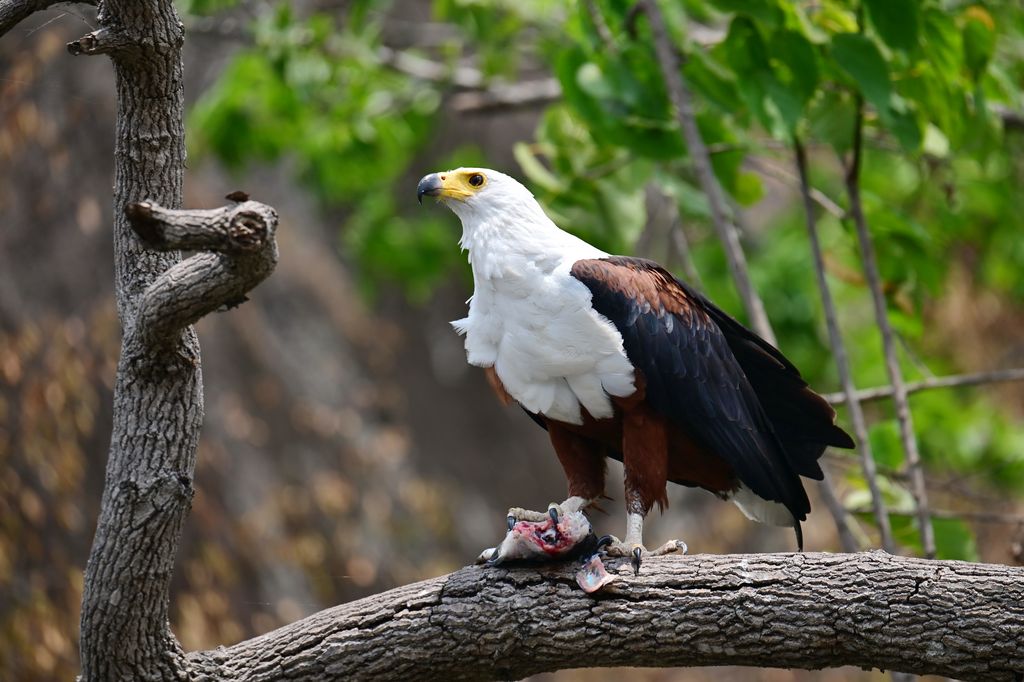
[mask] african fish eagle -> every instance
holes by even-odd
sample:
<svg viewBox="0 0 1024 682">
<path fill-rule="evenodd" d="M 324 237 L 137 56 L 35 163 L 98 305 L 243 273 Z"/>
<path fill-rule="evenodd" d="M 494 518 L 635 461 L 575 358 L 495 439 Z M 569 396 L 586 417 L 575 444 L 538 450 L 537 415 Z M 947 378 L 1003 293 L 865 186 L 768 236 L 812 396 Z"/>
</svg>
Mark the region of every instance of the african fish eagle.
<svg viewBox="0 0 1024 682">
<path fill-rule="evenodd" d="M 625 540 L 613 543 L 610 553 L 631 557 L 637 569 L 643 555 L 642 522 L 655 503 L 664 508 L 667 482 L 700 487 L 734 503 L 753 521 L 793 527 L 802 550 L 801 524 L 811 507 L 799 476 L 823 479 L 818 460 L 827 445 L 853 448 L 851 437 L 834 423 L 835 413 L 829 403 L 809 388 L 797 369 L 776 349 L 656 263 L 644 259 L 611 255 L 556 227 L 526 187 L 505 174 L 485 168 L 460 168 L 427 175 L 418 183 L 417 196 L 437 197 L 462 220 L 461 246 L 469 255 L 475 285 L 467 317 L 451 324 L 464 337 L 468 363 L 484 368 L 494 389 L 505 403 L 517 403 L 546 430 L 568 481 L 568 498 L 543 513 L 513 508 L 512 517 L 540 521 L 548 514 L 577 513 L 603 496 L 607 456 L 623 462 L 627 522 Z"/>
</svg>

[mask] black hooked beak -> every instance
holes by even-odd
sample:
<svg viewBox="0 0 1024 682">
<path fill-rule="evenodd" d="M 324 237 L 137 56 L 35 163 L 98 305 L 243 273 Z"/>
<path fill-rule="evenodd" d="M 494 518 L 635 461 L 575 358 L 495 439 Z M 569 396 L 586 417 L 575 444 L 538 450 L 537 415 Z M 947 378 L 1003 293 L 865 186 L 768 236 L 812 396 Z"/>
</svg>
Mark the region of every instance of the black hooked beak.
<svg viewBox="0 0 1024 682">
<path fill-rule="evenodd" d="M 418 184 L 417 189 L 417 200 L 422 205 L 422 197 L 425 195 L 435 197 L 441 193 L 443 186 L 442 177 L 437 173 L 432 173 L 423 177 Z"/>
</svg>

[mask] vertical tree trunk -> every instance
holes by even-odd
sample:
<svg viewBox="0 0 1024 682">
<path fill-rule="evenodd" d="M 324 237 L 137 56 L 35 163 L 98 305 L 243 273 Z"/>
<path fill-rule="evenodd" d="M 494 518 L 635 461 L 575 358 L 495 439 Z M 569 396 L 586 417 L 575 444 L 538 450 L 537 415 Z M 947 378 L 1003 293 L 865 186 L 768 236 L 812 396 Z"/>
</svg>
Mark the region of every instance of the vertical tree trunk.
<svg viewBox="0 0 1024 682">
<path fill-rule="evenodd" d="M 81 621 L 82 679 L 178 679 L 185 669 L 184 655 L 168 627 L 168 590 L 181 529 L 190 507 L 197 441 L 203 413 L 199 344 L 190 326 L 168 347 L 144 343 L 135 322 L 142 293 L 157 277 L 180 260 L 178 252 L 160 253 L 146 249 L 132 231 L 124 209 L 130 201 L 149 199 L 174 209 L 181 205 L 184 157 L 182 41 L 184 32 L 171 0 L 109 1 L 100 4 L 99 30 L 68 47 L 75 54 L 111 54 L 119 106 L 115 147 L 114 232 L 117 306 L 124 334 L 115 389 L 113 429 L 101 512 L 86 572 Z"/>
</svg>

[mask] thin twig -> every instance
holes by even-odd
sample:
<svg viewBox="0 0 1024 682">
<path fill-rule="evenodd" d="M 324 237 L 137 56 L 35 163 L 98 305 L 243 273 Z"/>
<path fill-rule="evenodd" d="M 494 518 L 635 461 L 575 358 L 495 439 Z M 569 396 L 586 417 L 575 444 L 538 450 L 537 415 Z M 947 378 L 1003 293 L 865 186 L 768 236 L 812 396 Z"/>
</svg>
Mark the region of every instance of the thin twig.
<svg viewBox="0 0 1024 682">
<path fill-rule="evenodd" d="M 1003 524 L 1015 524 L 1024 523 L 1024 515 L 1011 513 L 976 511 L 958 511 L 938 509 L 930 509 L 930 517 L 939 519 L 967 521 L 980 523 Z M 899 510 L 893 509 L 888 512 L 892 516 L 916 518 L 917 510 Z M 858 515 L 871 513 L 871 509 L 863 508 L 847 508 L 848 513 Z"/>
<path fill-rule="evenodd" d="M 787 170 L 759 157 L 748 156 L 746 160 L 754 169 L 767 176 L 788 184 L 799 185 L 799 178 Z M 842 219 L 846 217 L 846 211 L 823 192 L 813 186 L 809 188 L 810 195 L 814 202 L 836 218 Z"/>
<path fill-rule="evenodd" d="M 803 199 L 806 224 L 820 297 L 822 301 L 831 348 L 845 396 L 849 399 L 850 415 L 859 448 L 862 469 L 870 492 L 876 524 L 879 530 L 882 548 L 889 553 L 895 553 L 895 545 L 884 500 L 878 487 L 876 465 L 871 449 L 866 422 L 860 404 L 857 400 L 855 388 L 844 343 L 838 323 L 838 318 L 826 275 L 823 256 L 818 235 L 808 176 L 806 152 L 800 140 L 794 137 L 795 158 L 801 193 Z"/>
<path fill-rule="evenodd" d="M 1024 367 L 1001 370 L 945 376 L 905 383 L 905 394 L 911 394 L 927 390 L 974 386 L 995 383 L 1018 381 L 1024 381 Z M 876 401 L 892 397 L 894 393 L 893 386 L 881 386 L 872 388 L 858 390 L 855 394 L 855 399 L 860 402 Z M 823 395 L 833 406 L 847 403 L 847 396 L 843 393 L 837 392 Z"/>
<path fill-rule="evenodd" d="M 4 35 L 20 22 L 36 12 L 44 10 L 59 4 L 75 4 L 77 3 L 66 0 L 0 0 L 0 36 Z M 76 4 L 81 4 L 96 5 L 96 0 L 81 0 Z"/>
<path fill-rule="evenodd" d="M 507 83 L 489 83 L 482 72 L 470 66 L 451 66 L 405 50 L 398 50 L 382 45 L 377 51 L 377 55 L 382 63 L 399 72 L 416 79 L 439 84 L 449 84 L 462 90 L 451 97 L 450 103 L 453 110 L 465 113 L 543 106 L 560 100 L 562 96 L 561 86 L 555 78 L 543 78 Z"/>
<path fill-rule="evenodd" d="M 605 47 L 610 47 L 613 42 L 613 38 L 607 23 L 604 18 L 599 7 L 596 4 L 594 0 L 585 0 L 585 5 L 595 30 Z"/>
<path fill-rule="evenodd" d="M 927 493 L 905 385 L 898 359 L 873 245 L 862 206 L 860 192 L 860 172 L 862 156 L 863 102 L 858 95 L 855 120 L 852 158 L 846 169 L 845 181 L 850 204 L 850 213 L 856 230 L 865 272 L 872 298 L 877 323 L 881 334 L 886 366 L 892 389 L 901 438 L 911 480 L 911 493 L 915 503 L 924 553 L 927 558 L 935 558 L 934 531 L 929 517 Z"/>
<path fill-rule="evenodd" d="M 692 252 L 677 208 L 669 229 L 666 261 L 669 268 L 678 260 L 689 283 L 701 290 L 705 289 L 703 283 L 692 257 Z"/>
<path fill-rule="evenodd" d="M 538 79 L 489 87 L 478 91 L 458 93 L 452 97 L 451 103 L 454 110 L 465 113 L 485 112 L 543 106 L 558 101 L 563 97 L 559 82 L 553 78 Z M 726 33 L 720 29 L 694 24 L 689 27 L 688 38 L 695 44 L 709 47 L 721 42 Z"/>
<path fill-rule="evenodd" d="M 642 7 L 650 22 L 658 62 L 701 187 L 708 200 L 713 224 L 725 251 L 729 268 L 754 331 L 774 346 L 777 342 L 762 301 L 753 286 L 740 240 L 736 224 L 727 217 L 725 197 L 712 168 L 709 152 L 697 126 L 691 96 L 678 64 L 678 55 L 671 42 L 660 9 L 655 0 L 641 0 L 637 7 Z M 839 536 L 848 552 L 853 535 L 848 526 L 848 519 L 837 504 L 828 504 L 829 499 L 835 500 L 836 496 L 827 479 L 819 482 L 819 487 L 836 524 Z"/>
<path fill-rule="evenodd" d="M 122 53 L 137 53 L 141 50 L 138 41 L 119 30 L 107 27 L 103 27 L 67 44 L 66 47 L 69 53 L 74 56 L 84 55 L 89 56 Z"/>
<path fill-rule="evenodd" d="M 851 469 L 856 466 L 860 467 L 860 456 L 857 452 L 853 452 L 841 449 L 828 449 L 823 457 L 828 459 L 834 463 Z M 908 477 L 904 471 L 876 463 L 875 469 L 877 474 L 892 481 L 900 483 L 905 483 Z"/>
<path fill-rule="evenodd" d="M 466 91 L 454 93 L 450 102 L 455 111 L 466 113 L 546 105 L 561 99 L 562 91 L 558 81 L 552 77 L 518 82 L 487 84 L 483 72 L 468 66 L 451 67 L 405 50 L 396 50 L 382 45 L 376 52 L 382 63 L 399 72 L 416 79 L 441 84 L 450 84 Z"/>
<path fill-rule="evenodd" d="M 657 59 L 702 190 L 708 201 L 713 225 L 724 247 L 730 272 L 736 285 L 752 327 L 760 336 L 774 345 L 776 341 L 768 320 L 762 301 L 754 289 L 750 280 L 745 258 L 735 224 L 728 218 L 724 195 L 712 168 L 709 153 L 698 128 L 692 104 L 692 98 L 679 67 L 677 52 L 671 42 L 658 4 L 651 0 L 641 0 L 640 4 L 648 18 L 652 31 Z"/>
<path fill-rule="evenodd" d="M 405 50 L 397 50 L 384 46 L 377 48 L 377 56 L 381 63 L 401 73 L 416 79 L 436 83 L 450 83 L 457 87 L 471 89 L 483 88 L 486 80 L 482 72 L 471 67 L 463 66 L 452 67 L 442 63 L 434 61 Z"/>
<path fill-rule="evenodd" d="M 560 86 L 555 79 L 542 79 L 508 84 L 498 84 L 486 89 L 456 93 L 450 100 L 453 110 L 464 113 L 490 111 L 541 106 L 560 100 L 562 95 Z"/>
</svg>

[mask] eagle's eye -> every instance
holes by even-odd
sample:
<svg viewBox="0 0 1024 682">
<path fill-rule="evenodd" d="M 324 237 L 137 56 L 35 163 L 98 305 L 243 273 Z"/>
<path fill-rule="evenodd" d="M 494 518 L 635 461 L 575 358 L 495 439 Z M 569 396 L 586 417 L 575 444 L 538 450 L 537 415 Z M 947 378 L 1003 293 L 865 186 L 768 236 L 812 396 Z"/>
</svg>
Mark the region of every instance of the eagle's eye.
<svg viewBox="0 0 1024 682">
<path fill-rule="evenodd" d="M 473 173 L 468 179 L 469 184 L 474 187 L 479 187 L 484 184 L 485 179 L 483 175 L 478 173 Z"/>
</svg>

